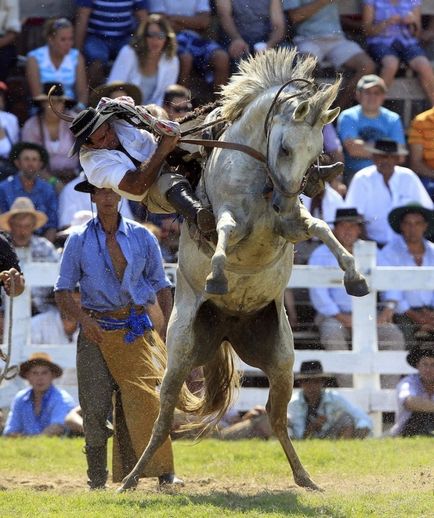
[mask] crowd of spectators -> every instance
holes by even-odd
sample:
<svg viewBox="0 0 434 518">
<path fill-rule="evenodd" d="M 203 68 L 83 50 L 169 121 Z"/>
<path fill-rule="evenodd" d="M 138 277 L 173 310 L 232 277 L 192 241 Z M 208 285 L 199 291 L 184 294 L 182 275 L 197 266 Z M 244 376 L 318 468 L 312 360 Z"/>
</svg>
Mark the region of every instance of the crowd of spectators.
<svg viewBox="0 0 434 518">
<path fill-rule="evenodd" d="M 56 117 L 48 102 L 48 92 L 55 86 L 52 101 L 58 111 L 75 115 L 88 105 L 96 106 L 101 96 L 129 95 L 137 104 L 160 106 L 173 121 L 216 96 L 242 58 L 269 48 L 297 45 L 300 53 L 317 55 L 319 78 L 323 65 L 343 73 L 344 81 L 337 102 L 342 110 L 336 124 L 324 127 L 324 152 L 330 162 L 343 161 L 344 173 L 316 197 L 302 199 L 313 214 L 327 221 L 348 251 L 360 237 L 377 242 L 380 264 L 408 266 L 434 266 L 434 151 L 434 77 L 432 63 L 433 19 L 421 17 L 421 1 L 391 2 L 364 0 L 360 21 L 364 38 L 347 28 L 334 0 L 79 0 L 55 0 L 46 5 L 39 0 L 0 0 L 0 228 L 9 233 L 22 263 L 29 261 L 59 261 L 61 250 L 70 229 L 92 217 L 90 197 L 73 189 L 84 178 L 77 156 L 68 153 L 74 141 L 67 122 Z M 434 290 L 422 292 L 388 292 L 381 295 L 378 317 L 380 347 L 399 350 L 416 346 L 419 339 L 434 339 Z M 351 298 L 337 289 L 311 289 L 311 302 L 316 314 L 320 345 L 326 349 L 351 348 Z M 52 343 L 54 337 L 66 345 L 76 340 L 77 323 L 67 320 L 56 307 L 48 289 L 33 288 L 32 343 Z M 399 112 L 385 98 L 402 61 L 416 73 L 426 95 L 425 106 L 406 129 Z M 165 261 L 176 262 L 180 222 L 173 217 L 161 217 L 148 221 L 141 205 L 124 199 L 119 212 L 146 225 L 158 238 Z M 295 260 L 314 265 L 334 265 L 325 247 L 313 241 L 299 245 Z M 352 380 L 340 380 L 346 387 Z"/>
</svg>

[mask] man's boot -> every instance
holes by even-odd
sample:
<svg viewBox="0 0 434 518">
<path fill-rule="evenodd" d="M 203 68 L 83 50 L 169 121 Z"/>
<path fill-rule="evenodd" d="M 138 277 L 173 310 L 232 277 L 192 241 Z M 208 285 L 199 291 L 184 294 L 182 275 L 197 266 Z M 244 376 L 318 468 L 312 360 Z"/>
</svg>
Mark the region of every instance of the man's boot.
<svg viewBox="0 0 434 518">
<path fill-rule="evenodd" d="M 166 197 L 168 201 L 178 213 L 182 215 L 189 223 L 194 223 L 205 237 L 208 237 L 215 233 L 216 228 L 214 215 L 211 211 L 203 207 L 201 201 L 197 198 L 188 182 L 179 182 L 169 189 L 166 193 Z"/>
<path fill-rule="evenodd" d="M 343 173 L 344 165 L 342 162 L 338 162 L 328 165 L 319 165 L 315 164 L 311 165 L 308 174 L 306 185 L 304 186 L 303 193 L 307 196 L 312 198 L 321 193 L 325 188 L 325 181 L 330 182 L 338 176 Z"/>
<path fill-rule="evenodd" d="M 95 447 L 85 446 L 84 450 L 86 454 L 88 468 L 87 472 L 88 478 L 88 484 L 91 490 L 101 489 L 105 489 L 108 476 L 107 463 L 107 445 L 99 447 Z"/>
</svg>

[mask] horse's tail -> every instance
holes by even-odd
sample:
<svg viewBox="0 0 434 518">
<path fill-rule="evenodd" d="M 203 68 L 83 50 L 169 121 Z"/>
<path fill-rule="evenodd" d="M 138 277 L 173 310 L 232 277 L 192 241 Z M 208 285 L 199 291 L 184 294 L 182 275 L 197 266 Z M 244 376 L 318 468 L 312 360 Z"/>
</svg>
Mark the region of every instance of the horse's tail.
<svg viewBox="0 0 434 518">
<path fill-rule="evenodd" d="M 192 395 L 184 383 L 179 399 L 178 408 L 186 412 L 194 414 L 199 421 L 185 426 L 185 428 L 202 428 L 202 433 L 210 430 L 220 421 L 231 405 L 240 383 L 240 375 L 236 368 L 234 358 L 234 352 L 229 342 L 224 341 L 213 358 L 203 366 L 203 388 L 200 395 Z"/>
</svg>

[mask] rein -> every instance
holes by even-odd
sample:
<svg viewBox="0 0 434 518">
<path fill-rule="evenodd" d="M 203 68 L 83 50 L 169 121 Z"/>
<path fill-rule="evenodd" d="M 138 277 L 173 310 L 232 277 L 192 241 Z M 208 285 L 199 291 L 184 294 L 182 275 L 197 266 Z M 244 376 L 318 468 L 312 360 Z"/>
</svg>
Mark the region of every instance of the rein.
<svg viewBox="0 0 434 518">
<path fill-rule="evenodd" d="M 11 380 L 16 376 L 18 372 L 18 368 L 16 365 L 10 366 L 11 355 L 12 351 L 12 330 L 13 308 L 13 297 L 15 292 L 15 288 L 13 276 L 10 276 L 10 288 L 9 307 L 8 316 L 9 320 L 8 325 L 8 332 L 7 355 L 0 349 L 0 359 L 4 361 L 5 365 L 0 373 L 0 385 L 3 380 Z"/>
</svg>

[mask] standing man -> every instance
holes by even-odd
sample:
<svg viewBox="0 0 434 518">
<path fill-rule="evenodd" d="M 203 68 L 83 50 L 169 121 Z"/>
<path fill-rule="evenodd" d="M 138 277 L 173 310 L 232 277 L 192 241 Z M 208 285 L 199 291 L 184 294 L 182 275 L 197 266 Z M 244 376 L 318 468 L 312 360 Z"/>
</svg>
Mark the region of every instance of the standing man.
<svg viewBox="0 0 434 518">
<path fill-rule="evenodd" d="M 155 387 L 161 374 L 153 361 L 165 355 L 165 347 L 160 337 L 164 337 L 172 302 L 170 284 L 165 275 L 160 251 L 155 237 L 140 224 L 122 218 L 118 211 L 119 195 L 110 189 L 97 188 L 85 181 L 75 187 L 89 193 L 97 208 L 97 216 L 69 236 L 64 249 L 58 279 L 55 286 L 56 300 L 61 311 L 78 321 L 81 327 L 78 339 L 77 370 L 80 403 L 83 415 L 89 484 L 92 489 L 104 488 L 107 478 L 107 440 L 111 433 L 105 424 L 111 411 L 113 394 L 117 390 L 116 401 L 113 464 L 113 482 L 120 482 L 132 468 L 148 443 L 160 407 Z M 158 476 L 160 484 L 182 483 L 174 474 L 173 458 L 170 440 L 167 440 L 157 452 L 143 476 Z M 81 307 L 74 301 L 73 292 L 77 283 L 80 283 Z"/>
</svg>

